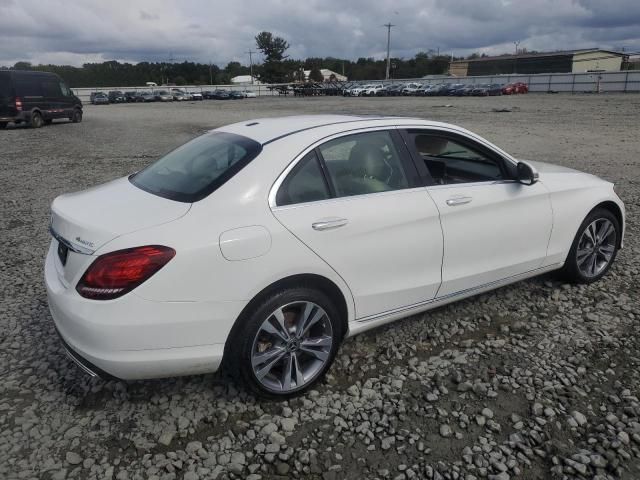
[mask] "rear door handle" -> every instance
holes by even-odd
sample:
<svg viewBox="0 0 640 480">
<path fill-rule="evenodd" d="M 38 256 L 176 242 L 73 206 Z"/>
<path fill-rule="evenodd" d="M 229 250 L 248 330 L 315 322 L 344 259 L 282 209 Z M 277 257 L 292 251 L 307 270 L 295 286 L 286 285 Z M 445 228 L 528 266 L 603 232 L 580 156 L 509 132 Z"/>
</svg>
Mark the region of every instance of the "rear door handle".
<svg viewBox="0 0 640 480">
<path fill-rule="evenodd" d="M 463 196 L 459 197 L 454 197 L 446 200 L 446 204 L 449 206 L 456 206 L 470 203 L 472 201 L 472 197 L 468 197 Z"/>
<path fill-rule="evenodd" d="M 324 219 L 313 223 L 312 226 L 313 229 L 319 231 L 329 230 L 341 227 L 347 225 L 348 220 L 343 218 L 332 218 L 330 219 Z"/>
</svg>

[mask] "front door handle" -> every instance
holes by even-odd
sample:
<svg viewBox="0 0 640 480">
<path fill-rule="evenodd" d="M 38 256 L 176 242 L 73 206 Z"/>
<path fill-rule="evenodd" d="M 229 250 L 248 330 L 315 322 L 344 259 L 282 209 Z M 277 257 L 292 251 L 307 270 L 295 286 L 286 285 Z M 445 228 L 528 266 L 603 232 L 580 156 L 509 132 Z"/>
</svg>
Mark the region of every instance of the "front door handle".
<svg viewBox="0 0 640 480">
<path fill-rule="evenodd" d="M 472 201 L 472 197 L 468 197 L 463 196 L 459 197 L 454 197 L 446 200 L 446 204 L 449 206 L 456 206 L 470 203 Z"/>
<path fill-rule="evenodd" d="M 332 218 L 330 219 L 324 219 L 313 223 L 312 226 L 313 229 L 319 231 L 329 230 L 341 227 L 347 225 L 348 220 L 343 218 Z"/>
</svg>

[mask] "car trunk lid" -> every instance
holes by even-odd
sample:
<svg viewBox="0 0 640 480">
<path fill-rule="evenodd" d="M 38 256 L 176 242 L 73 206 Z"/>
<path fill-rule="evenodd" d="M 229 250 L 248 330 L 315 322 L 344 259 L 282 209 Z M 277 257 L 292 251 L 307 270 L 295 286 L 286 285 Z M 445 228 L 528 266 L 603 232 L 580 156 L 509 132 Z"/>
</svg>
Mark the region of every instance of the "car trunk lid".
<svg viewBox="0 0 640 480">
<path fill-rule="evenodd" d="M 191 204 L 166 199 L 144 191 L 136 187 L 125 177 L 87 190 L 57 197 L 52 204 L 51 226 L 52 234 L 63 246 L 58 249 L 56 263 L 59 275 L 68 283 L 72 283 L 81 272 L 93 261 L 95 252 L 112 240 L 122 235 L 172 221 L 184 216 L 190 210 Z"/>
</svg>

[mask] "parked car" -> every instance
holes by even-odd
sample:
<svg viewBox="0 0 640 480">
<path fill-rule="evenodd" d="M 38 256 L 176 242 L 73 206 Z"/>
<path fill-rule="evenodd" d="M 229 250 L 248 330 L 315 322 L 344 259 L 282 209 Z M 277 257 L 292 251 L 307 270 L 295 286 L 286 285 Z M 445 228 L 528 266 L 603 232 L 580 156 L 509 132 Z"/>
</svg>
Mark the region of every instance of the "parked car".
<svg viewBox="0 0 640 480">
<path fill-rule="evenodd" d="M 127 101 L 125 95 L 122 91 L 109 91 L 108 96 L 109 102 L 112 103 L 124 103 Z"/>
<path fill-rule="evenodd" d="M 51 241 L 44 268 L 48 300 L 54 323 L 69 354 L 86 371 L 130 380 L 216 371 L 222 363 L 257 394 L 283 398 L 312 388 L 328 370 L 343 339 L 384 324 L 517 281 L 558 269 L 567 281 L 587 284 L 601 279 L 611 267 L 623 242 L 626 212 L 611 183 L 589 174 L 537 161 L 522 161 L 459 126 L 411 118 L 326 115 L 259 119 L 221 127 L 192 140 L 142 170 L 96 188 L 57 197 L 51 205 Z"/>
<path fill-rule="evenodd" d="M 193 99 L 192 95 L 189 93 L 183 90 L 174 88 L 173 90 L 172 88 L 170 93 L 173 95 L 173 100 L 178 101 L 189 101 Z"/>
<path fill-rule="evenodd" d="M 257 96 L 255 92 L 253 91 L 247 90 L 245 90 L 242 92 L 245 98 L 256 98 Z"/>
<path fill-rule="evenodd" d="M 528 93 L 528 87 L 525 83 L 521 82 L 511 83 L 506 85 L 502 87 L 502 94 L 507 95 L 524 93 Z"/>
<path fill-rule="evenodd" d="M 475 85 L 470 84 L 466 84 L 455 90 L 455 96 L 468 96 L 472 95 L 472 93 L 477 86 Z"/>
<path fill-rule="evenodd" d="M 349 89 L 349 96 L 360 96 L 362 92 L 371 87 L 371 85 L 367 84 L 365 85 L 361 85 L 355 86 Z"/>
<path fill-rule="evenodd" d="M 461 89 L 465 87 L 465 85 L 463 84 L 457 83 L 459 84 L 448 84 L 446 88 L 443 93 L 444 95 L 449 96 L 457 96 L 457 90 Z"/>
<path fill-rule="evenodd" d="M 199 101 L 203 100 L 203 96 L 201 92 L 191 92 L 189 93 L 194 101 Z"/>
<path fill-rule="evenodd" d="M 144 91 L 140 93 L 139 97 L 141 101 L 146 103 L 151 102 L 155 102 L 156 100 L 156 95 L 152 92 L 148 91 Z"/>
<path fill-rule="evenodd" d="M 230 91 L 229 93 L 229 97 L 233 100 L 244 99 L 245 97 L 245 96 L 242 92 L 238 91 Z"/>
<path fill-rule="evenodd" d="M 476 86 L 470 94 L 480 97 L 486 97 L 491 96 L 502 95 L 502 85 L 495 83 L 484 83 L 486 84 Z"/>
<path fill-rule="evenodd" d="M 401 95 L 402 89 L 404 88 L 404 84 L 400 83 L 396 83 L 394 84 L 386 85 L 385 87 L 376 92 L 376 96 L 397 96 Z"/>
<path fill-rule="evenodd" d="M 52 73 L 31 71 L 9 70 L 0 70 L 0 129 L 4 129 L 10 121 L 15 124 L 26 123 L 35 128 L 41 127 L 45 124 L 50 124 L 55 118 L 66 118 L 75 123 L 82 121 L 83 110 L 81 100 L 76 96 L 72 92 L 58 75 Z"/>
<path fill-rule="evenodd" d="M 175 95 L 168 91 L 164 90 L 162 90 L 154 92 L 154 97 L 155 101 L 166 102 L 170 102 L 174 100 L 175 99 Z"/>
<path fill-rule="evenodd" d="M 416 96 L 427 96 L 430 91 L 435 87 L 435 85 L 429 84 L 424 84 L 413 94 Z"/>
<path fill-rule="evenodd" d="M 402 95 L 407 96 L 412 96 L 423 86 L 419 83 L 412 82 L 407 84 L 406 84 L 402 90 Z"/>
<path fill-rule="evenodd" d="M 230 99 L 230 97 L 229 92 L 223 89 L 218 89 L 213 92 L 213 98 L 219 100 L 226 100 Z"/>
<path fill-rule="evenodd" d="M 137 91 L 128 91 L 124 93 L 125 99 L 127 103 L 134 103 L 142 100 Z"/>
<path fill-rule="evenodd" d="M 90 95 L 90 102 L 94 105 L 99 105 L 110 104 L 109 99 L 107 94 L 103 92 L 92 92 Z"/>
<path fill-rule="evenodd" d="M 203 100 L 204 99 L 213 99 L 214 97 L 214 93 L 213 91 L 205 90 L 206 91 L 202 91 Z"/>
<path fill-rule="evenodd" d="M 377 84 L 369 85 L 362 90 L 360 94 L 362 96 L 377 96 L 378 92 L 383 90 L 384 89 L 384 85 L 380 83 Z"/>
<path fill-rule="evenodd" d="M 446 95 L 448 91 L 448 85 L 446 84 L 438 84 L 433 86 L 431 86 L 433 87 L 424 93 L 427 96 L 435 96 Z"/>
</svg>

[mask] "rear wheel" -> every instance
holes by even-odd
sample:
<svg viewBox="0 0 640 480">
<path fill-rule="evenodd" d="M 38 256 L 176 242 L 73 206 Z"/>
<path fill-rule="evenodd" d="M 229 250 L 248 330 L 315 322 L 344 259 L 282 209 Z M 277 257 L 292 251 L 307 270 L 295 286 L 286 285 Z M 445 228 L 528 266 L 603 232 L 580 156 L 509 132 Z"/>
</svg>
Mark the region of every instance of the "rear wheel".
<svg viewBox="0 0 640 480">
<path fill-rule="evenodd" d="M 263 397 L 284 398 L 301 393 L 317 383 L 324 375 L 332 363 L 342 338 L 342 322 L 337 309 L 330 298 L 322 292 L 311 288 L 302 287 L 287 289 L 272 295 L 265 300 L 244 319 L 240 319 L 244 324 L 233 338 L 233 350 L 230 350 L 232 371 L 238 375 L 251 390 Z"/>
<path fill-rule="evenodd" d="M 42 115 L 38 112 L 35 112 L 31 114 L 30 124 L 32 128 L 39 128 L 43 126 L 44 122 Z"/>
<path fill-rule="evenodd" d="M 74 123 L 80 123 L 82 120 L 82 111 L 78 110 L 80 109 L 75 109 L 72 115 L 71 120 Z"/>
<path fill-rule="evenodd" d="M 576 235 L 561 274 L 570 281 L 577 283 L 592 283 L 603 277 L 614 262 L 617 253 L 621 231 L 621 227 L 617 218 L 609 210 L 598 208 L 591 212 L 582 223 Z"/>
<path fill-rule="evenodd" d="M 7 125 L 7 122 L 0 122 L 0 129 L 5 129 Z"/>
</svg>

